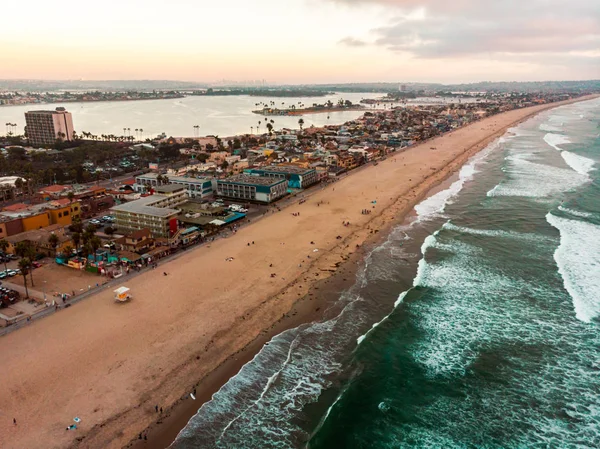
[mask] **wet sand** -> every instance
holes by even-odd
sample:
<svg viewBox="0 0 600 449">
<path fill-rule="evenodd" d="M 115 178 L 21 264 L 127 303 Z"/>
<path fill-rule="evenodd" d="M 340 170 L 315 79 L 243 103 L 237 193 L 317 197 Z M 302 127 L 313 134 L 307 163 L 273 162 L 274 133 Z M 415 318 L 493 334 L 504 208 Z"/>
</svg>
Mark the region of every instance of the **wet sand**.
<svg viewBox="0 0 600 449">
<path fill-rule="evenodd" d="M 317 318 L 320 311 L 297 302 L 309 304 L 321 295 L 315 280 L 327 279 L 338 270 L 347 270 L 347 281 L 353 278 L 347 263 L 359 246 L 401 220 L 426 193 L 453 173 L 470 157 L 517 122 L 559 103 L 503 113 L 390 156 L 376 166 L 366 167 L 313 194 L 305 204 L 294 205 L 254 223 L 230 237 L 190 251 L 152 271 L 125 282 L 135 296 L 131 303 L 115 304 L 110 291 L 102 291 L 90 299 L 0 339 L 0 351 L 5 369 L 0 389 L 0 447 L 17 448 L 99 447 L 114 448 L 124 447 L 158 419 L 155 404 L 166 411 L 188 394 L 201 379 L 207 378 L 193 408 L 197 408 L 247 360 L 253 356 L 265 340 L 284 329 Z M 173 411 L 173 430 L 184 424 L 185 414 Z M 76 415 L 82 419 L 76 431 L 65 431 Z M 160 432 L 168 438 L 166 419 Z M 371 209 L 373 214 L 361 215 L 361 209 Z M 13 426 L 12 417 L 18 418 L 18 426 Z M 341 221 L 351 221 L 351 226 L 343 226 Z M 298 310 L 289 314 L 296 303 Z"/>
</svg>

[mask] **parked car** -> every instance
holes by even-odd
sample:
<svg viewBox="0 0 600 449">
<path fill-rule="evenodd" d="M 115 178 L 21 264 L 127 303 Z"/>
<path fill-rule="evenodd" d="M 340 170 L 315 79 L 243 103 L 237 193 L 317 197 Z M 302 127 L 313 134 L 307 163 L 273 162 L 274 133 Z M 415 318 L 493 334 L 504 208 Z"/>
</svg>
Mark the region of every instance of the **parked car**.
<svg viewBox="0 0 600 449">
<path fill-rule="evenodd" d="M 34 268 L 38 268 L 42 266 L 42 264 L 36 261 L 32 263 L 32 265 Z"/>
<path fill-rule="evenodd" d="M 10 270 L 6 270 L 8 271 L 6 272 L 8 276 L 13 277 L 18 274 L 16 270 L 14 270 L 8 269 Z"/>
<path fill-rule="evenodd" d="M 4 278 L 8 277 L 8 275 L 6 271 L 1 271 L 0 274 L 0 279 L 6 279 Z"/>
<path fill-rule="evenodd" d="M 100 221 L 96 219 L 92 219 L 91 221 L 90 219 L 90 224 L 96 225 L 97 226 L 101 224 L 101 222 Z"/>
</svg>

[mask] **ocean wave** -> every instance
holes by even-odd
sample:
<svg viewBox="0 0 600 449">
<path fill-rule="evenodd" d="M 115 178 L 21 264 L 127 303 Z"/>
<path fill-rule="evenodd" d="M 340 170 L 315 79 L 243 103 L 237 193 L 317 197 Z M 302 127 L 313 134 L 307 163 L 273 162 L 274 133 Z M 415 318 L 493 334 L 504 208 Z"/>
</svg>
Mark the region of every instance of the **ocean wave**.
<svg viewBox="0 0 600 449">
<path fill-rule="evenodd" d="M 427 198 L 414 207 L 417 213 L 419 221 L 433 217 L 438 215 L 444 211 L 447 204 L 449 204 L 451 199 L 457 195 L 462 189 L 465 183 L 473 178 L 477 172 L 476 168 L 478 164 L 484 160 L 494 149 L 498 147 L 500 141 L 496 140 L 479 153 L 470 159 L 461 169 L 459 173 L 459 179 L 451 184 L 450 187 Z"/>
<path fill-rule="evenodd" d="M 589 218 L 593 217 L 593 214 L 588 212 L 577 211 L 573 209 L 568 208 L 561 205 L 559 205 L 558 208 L 561 211 L 570 215 L 582 218 Z"/>
<path fill-rule="evenodd" d="M 405 297 L 408 293 L 408 289 L 407 291 L 402 292 L 394 303 L 393 310 L 387 315 L 378 322 L 374 323 L 370 329 L 364 334 L 357 338 L 357 345 L 360 345 L 370 333 L 385 321 L 389 318 L 396 308 L 401 304 Z"/>
<path fill-rule="evenodd" d="M 547 133 L 543 139 L 546 143 L 558 151 L 564 150 L 557 145 L 562 145 L 567 144 L 571 142 L 568 137 L 561 134 Z"/>
<path fill-rule="evenodd" d="M 509 196 L 539 198 L 548 197 L 577 188 L 585 183 L 589 180 L 588 176 L 576 174 L 570 169 L 554 167 L 549 165 L 536 163 L 522 159 L 507 159 L 507 165 L 504 170 L 510 175 L 507 180 L 502 181 L 487 193 L 487 197 L 504 196 Z"/>
<path fill-rule="evenodd" d="M 568 151 L 562 151 L 561 155 L 567 164 L 568 165 L 579 174 L 586 175 L 594 169 L 595 161 Z"/>
<path fill-rule="evenodd" d="M 551 132 L 558 132 L 562 131 L 562 129 L 556 126 L 546 123 L 543 123 L 539 125 L 539 129 L 542 131 Z"/>
<path fill-rule="evenodd" d="M 564 287 L 572 298 L 577 318 L 584 322 L 589 322 L 600 315 L 600 227 L 593 224 L 581 221 L 558 217 L 548 212 L 546 219 L 550 225 L 559 230 L 560 236 L 560 243 L 554 254 L 554 258 L 558 267 L 558 271 L 563 279 Z"/>
</svg>

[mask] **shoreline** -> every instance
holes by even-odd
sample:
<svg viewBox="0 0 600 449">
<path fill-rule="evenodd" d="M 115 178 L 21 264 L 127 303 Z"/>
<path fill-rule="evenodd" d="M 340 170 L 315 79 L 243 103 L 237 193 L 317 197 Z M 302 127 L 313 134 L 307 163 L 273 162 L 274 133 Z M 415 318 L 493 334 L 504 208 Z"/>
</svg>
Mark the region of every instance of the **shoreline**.
<svg viewBox="0 0 600 449">
<path fill-rule="evenodd" d="M 212 249 L 197 249 L 166 265 L 171 271 L 168 280 L 140 276 L 130 282 L 141 298 L 124 308 L 115 308 L 107 294 L 99 293 L 97 298 L 6 337 L 3 342 L 7 366 L 13 366 L 0 390 L 0 402 L 5 401 L 4 414 L 21 413 L 33 422 L 14 427 L 0 422 L 0 445 L 6 437 L 8 447 L 39 447 L 41 441 L 52 442 L 48 447 L 122 447 L 136 442 L 138 433 L 157 421 L 153 404 L 160 404 L 175 420 L 178 404 L 192 404 L 195 409 L 216 390 L 238 371 L 244 357 L 249 358 L 262 347 L 261 341 L 323 314 L 314 297 L 323 279 L 338 293 L 337 280 L 355 281 L 349 274 L 362 253 L 355 248 L 371 245 L 392 226 L 401 222 L 430 191 L 453 174 L 473 155 L 513 126 L 542 111 L 569 103 L 597 98 L 590 96 L 567 101 L 499 114 L 389 156 L 377 166 L 367 166 L 316 193 L 307 203 L 297 207 L 302 211 L 302 219 L 290 218 L 289 208 L 250 225 L 235 236 L 212 243 Z M 302 271 L 295 268 L 300 258 L 310 250 L 310 238 L 318 241 L 321 251 Z M 74 413 L 85 419 L 76 434 L 65 433 L 62 420 Z M 206 392 L 195 401 L 181 401 L 202 378 Z M 368 218 L 359 214 L 360 200 L 367 204 L 375 197 L 378 206 Z M 269 280 L 266 264 L 275 257 L 278 275 L 291 277 Z M 218 283 L 219 276 L 226 275 L 237 280 L 229 286 Z M 43 372 L 51 384 L 38 387 L 34 382 Z M 224 264 L 219 257 L 236 255 L 236 263 Z M 256 238 L 259 246 L 247 248 L 245 242 Z M 350 219 L 353 225 L 345 229 L 338 223 Z M 319 210 L 316 201 L 323 198 L 328 201 Z M 65 338 L 72 344 L 66 355 L 64 350 Z M 51 407 L 55 412 L 52 417 L 42 412 Z M 203 296 L 196 300 L 198 281 Z M 311 307 L 300 308 L 302 298 Z M 73 320 L 81 322 L 79 326 L 68 326 Z M 328 305 L 325 294 L 318 300 Z M 335 234 L 345 237 L 336 242 Z M 437 149 L 427 148 L 434 142 Z"/>
<path fill-rule="evenodd" d="M 466 162 L 503 135 L 511 128 L 520 124 L 546 110 L 576 101 L 567 102 L 532 113 L 507 126 L 473 146 L 457 157 L 460 161 L 437 182 L 415 199 L 415 203 L 405 205 L 399 217 L 394 217 L 377 231 L 383 231 L 367 238 L 357 250 L 350 253 L 349 258 L 340 265 L 341 271 L 336 271 L 329 279 L 314 281 L 319 289 L 321 284 L 332 283 L 325 289 L 324 296 L 311 304 L 317 306 L 316 311 L 306 307 L 307 296 L 298 299 L 287 314 L 278 321 L 236 353 L 232 354 L 215 369 L 199 380 L 190 389 L 196 389 L 196 400 L 192 400 L 188 395 L 182 397 L 165 411 L 163 417 L 145 429 L 142 435 L 146 435 L 148 440 L 133 439 L 123 448 L 130 449 L 162 449 L 170 447 L 178 435 L 194 416 L 203 404 L 210 401 L 213 395 L 217 392 L 249 362 L 257 355 L 265 344 L 278 334 L 301 325 L 326 319 L 326 313 L 318 313 L 324 305 L 332 304 L 338 299 L 340 294 L 354 284 L 356 273 L 365 254 L 365 247 L 373 248 L 386 238 L 393 227 L 409 223 L 414 217 L 412 209 L 420 202 L 449 187 L 456 179 L 459 171 Z M 387 157 L 392 158 L 402 153 L 398 152 Z M 381 216 L 376 215 L 369 223 Z"/>
</svg>

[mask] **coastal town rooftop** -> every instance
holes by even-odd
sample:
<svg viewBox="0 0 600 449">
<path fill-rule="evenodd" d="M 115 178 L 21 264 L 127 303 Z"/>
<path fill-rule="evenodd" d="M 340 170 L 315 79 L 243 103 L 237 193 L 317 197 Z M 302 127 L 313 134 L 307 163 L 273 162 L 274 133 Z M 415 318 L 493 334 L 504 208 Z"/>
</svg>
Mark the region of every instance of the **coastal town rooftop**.
<svg viewBox="0 0 600 449">
<path fill-rule="evenodd" d="M 112 207 L 112 211 L 116 211 L 163 217 L 167 217 L 180 212 L 174 209 L 151 206 L 162 198 L 152 195 L 151 196 L 143 197 L 137 200 Z"/>
<path fill-rule="evenodd" d="M 185 190 L 183 186 L 175 184 L 168 184 L 164 185 L 158 186 L 154 189 L 157 193 L 164 194 L 168 194 L 178 192 Z"/>
<path fill-rule="evenodd" d="M 307 168 L 289 165 L 278 165 L 276 166 L 273 165 L 269 166 L 262 166 L 256 170 L 268 172 L 279 173 L 286 173 L 291 174 L 304 175 L 309 173 L 314 170 L 311 168 Z"/>
<path fill-rule="evenodd" d="M 178 182 L 179 183 L 200 183 L 210 181 L 210 178 L 202 177 L 190 177 L 174 175 L 166 175 L 170 183 Z M 137 176 L 136 179 L 145 180 L 155 180 L 161 175 L 158 173 L 147 173 L 142 175 Z"/>
<path fill-rule="evenodd" d="M 217 180 L 220 183 L 228 183 L 247 184 L 265 186 L 273 186 L 286 181 L 282 179 L 270 177 L 259 176 L 244 174 L 239 174 L 226 178 Z"/>
</svg>

